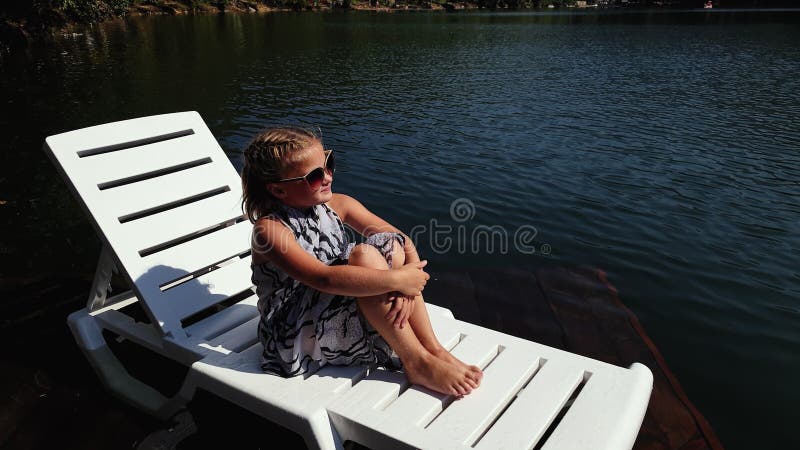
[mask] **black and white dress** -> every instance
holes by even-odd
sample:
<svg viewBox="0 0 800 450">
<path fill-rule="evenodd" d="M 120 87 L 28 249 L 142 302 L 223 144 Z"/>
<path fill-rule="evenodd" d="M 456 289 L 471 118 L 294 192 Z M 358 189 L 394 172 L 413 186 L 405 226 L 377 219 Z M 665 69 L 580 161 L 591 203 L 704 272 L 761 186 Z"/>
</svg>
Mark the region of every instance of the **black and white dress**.
<svg viewBox="0 0 800 450">
<path fill-rule="evenodd" d="M 385 341 L 360 314 L 354 297 L 325 293 L 314 289 L 292 278 L 270 262 L 252 266 L 252 281 L 256 288 L 260 318 L 258 333 L 263 346 L 262 367 L 264 371 L 286 377 L 315 372 L 324 364 L 380 366 L 395 370 L 401 369 L 401 365 L 396 355 Z M 326 265 L 346 264 L 354 245 L 347 237 L 343 223 L 337 214 L 325 203 L 306 210 L 283 206 L 268 216 L 280 219 L 293 233 L 299 245 Z M 394 238 L 403 243 L 403 236 L 396 233 L 378 233 L 368 237 L 364 242 L 378 248 L 391 268 L 391 254 Z"/>
</svg>

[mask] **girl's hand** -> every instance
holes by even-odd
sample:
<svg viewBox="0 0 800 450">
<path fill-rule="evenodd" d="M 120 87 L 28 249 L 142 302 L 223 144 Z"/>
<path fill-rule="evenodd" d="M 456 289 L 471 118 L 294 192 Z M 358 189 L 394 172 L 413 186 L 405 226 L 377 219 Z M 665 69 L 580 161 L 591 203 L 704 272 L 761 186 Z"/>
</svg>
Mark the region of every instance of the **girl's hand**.
<svg viewBox="0 0 800 450">
<path fill-rule="evenodd" d="M 393 292 L 389 294 L 389 301 L 394 303 L 385 317 L 390 322 L 394 321 L 393 326 L 397 328 L 403 328 L 407 323 L 409 318 L 413 312 L 416 297 L 409 297 L 402 295 L 397 292 Z"/>
<path fill-rule="evenodd" d="M 395 278 L 397 282 L 394 290 L 398 291 L 402 294 L 412 297 L 420 295 L 427 281 L 430 277 L 423 269 L 428 261 L 420 261 L 422 262 L 409 263 L 395 270 L 389 271 Z"/>
</svg>

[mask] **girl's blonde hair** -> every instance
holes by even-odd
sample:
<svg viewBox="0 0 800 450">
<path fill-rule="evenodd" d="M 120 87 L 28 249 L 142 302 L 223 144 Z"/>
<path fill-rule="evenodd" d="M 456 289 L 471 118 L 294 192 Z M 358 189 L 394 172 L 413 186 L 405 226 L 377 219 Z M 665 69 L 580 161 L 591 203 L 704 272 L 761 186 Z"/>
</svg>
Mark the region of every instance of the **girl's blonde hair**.
<svg viewBox="0 0 800 450">
<path fill-rule="evenodd" d="M 255 136 L 244 151 L 244 166 L 241 174 L 243 193 L 242 208 L 249 220 L 253 223 L 278 207 L 280 201 L 270 193 L 266 185 L 271 182 L 275 182 L 281 179 L 281 173 L 288 165 L 300 159 L 303 150 L 312 145 L 316 141 L 321 142 L 320 133 L 309 129 L 292 126 L 271 128 L 262 131 Z"/>
</svg>

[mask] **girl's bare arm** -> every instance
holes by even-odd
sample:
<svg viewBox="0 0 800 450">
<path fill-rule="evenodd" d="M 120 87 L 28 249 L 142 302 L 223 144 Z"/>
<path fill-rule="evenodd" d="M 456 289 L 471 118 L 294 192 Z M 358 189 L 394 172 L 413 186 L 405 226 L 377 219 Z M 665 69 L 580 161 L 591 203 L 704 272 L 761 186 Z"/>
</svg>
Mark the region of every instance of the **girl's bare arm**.
<svg viewBox="0 0 800 450">
<path fill-rule="evenodd" d="M 420 260 L 418 253 L 411 239 L 401 231 L 367 209 L 365 206 L 355 199 L 347 195 L 335 193 L 332 198 L 328 203 L 340 217 L 343 222 L 362 235 L 367 236 L 377 233 L 384 232 L 392 232 L 401 234 L 404 238 L 404 251 L 407 263 L 419 262 Z"/>
<path fill-rule="evenodd" d="M 429 276 L 422 269 L 427 262 L 418 262 L 414 264 L 408 264 L 399 270 L 389 271 L 356 266 L 344 265 L 328 266 L 305 251 L 297 242 L 292 232 L 278 220 L 262 219 L 257 224 L 254 231 L 253 254 L 254 260 L 266 260 L 271 262 L 291 277 L 318 290 L 334 294 L 361 297 L 377 295 L 393 291 L 399 291 L 406 295 L 420 295 Z"/>
</svg>

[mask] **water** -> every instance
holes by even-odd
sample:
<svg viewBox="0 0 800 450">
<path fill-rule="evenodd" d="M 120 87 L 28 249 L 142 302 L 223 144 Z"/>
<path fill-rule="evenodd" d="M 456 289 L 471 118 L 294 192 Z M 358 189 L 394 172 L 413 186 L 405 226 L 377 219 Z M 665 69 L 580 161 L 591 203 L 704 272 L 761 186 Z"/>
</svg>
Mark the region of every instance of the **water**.
<svg viewBox="0 0 800 450">
<path fill-rule="evenodd" d="M 5 142 L 0 183 L 0 249 L 3 274 L 46 273 L 91 274 L 99 247 L 91 229 L 41 149 L 44 136 L 109 121 L 184 110 L 198 110 L 236 166 L 241 167 L 240 150 L 257 130 L 271 124 L 302 123 L 321 127 L 327 147 L 337 150 L 339 166 L 334 189 L 355 196 L 375 212 L 414 236 L 431 269 L 584 263 L 605 269 L 624 302 L 637 314 L 687 392 L 728 448 L 785 448 L 799 443 L 794 433 L 800 394 L 795 386 L 800 370 L 800 111 L 800 11 L 715 11 L 557 14 L 508 13 L 290 14 L 136 18 L 88 28 L 76 36 L 57 36 L 50 45 L 37 45 L 0 61 L 0 84 L 4 111 L 0 126 Z M 494 249 L 470 238 L 479 226 L 495 226 Z M 524 229 L 526 239 L 513 240 Z"/>
</svg>

